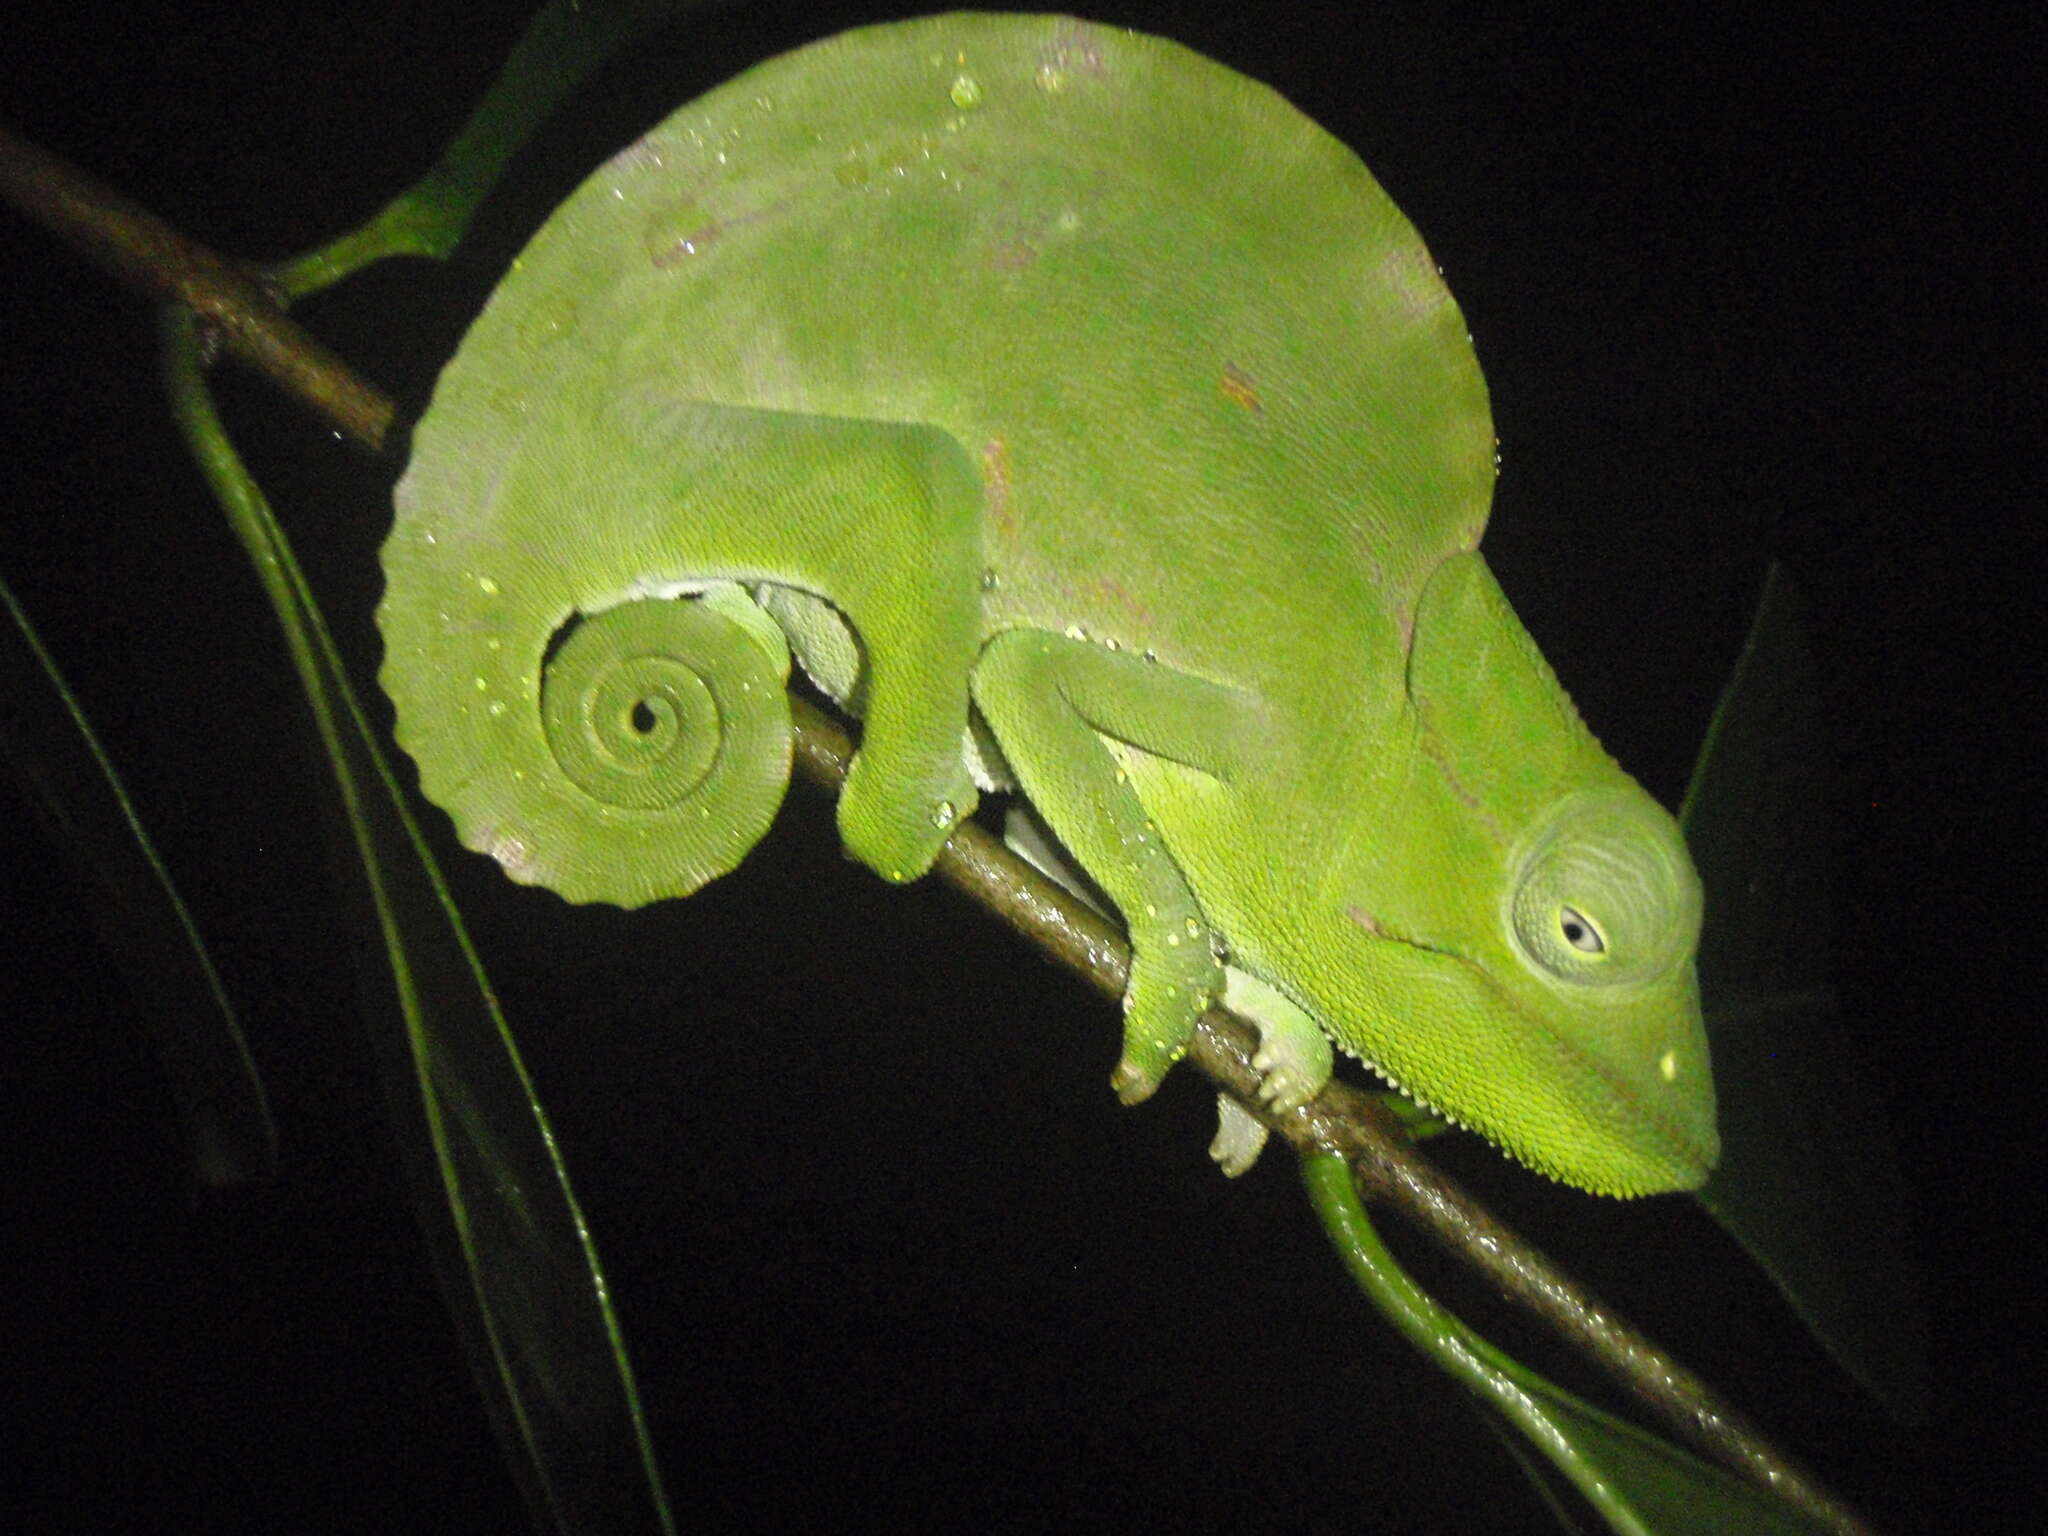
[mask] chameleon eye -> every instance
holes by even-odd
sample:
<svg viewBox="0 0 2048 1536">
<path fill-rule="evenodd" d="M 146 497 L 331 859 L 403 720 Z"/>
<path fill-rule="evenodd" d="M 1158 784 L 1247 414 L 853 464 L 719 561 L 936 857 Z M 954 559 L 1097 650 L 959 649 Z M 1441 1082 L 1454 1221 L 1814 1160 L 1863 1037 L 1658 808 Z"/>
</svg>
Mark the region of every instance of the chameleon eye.
<svg viewBox="0 0 2048 1536">
<path fill-rule="evenodd" d="M 1562 905 L 1558 910 L 1559 931 L 1568 944 L 1579 951 L 1588 954 L 1603 954 L 1607 946 L 1600 932 L 1584 914 L 1569 905 Z"/>
<path fill-rule="evenodd" d="M 1686 953 L 1700 922 L 1698 886 L 1675 827 L 1660 809 L 1639 794 L 1595 793 L 1568 796 L 1533 828 L 1514 860 L 1515 878 L 1503 917 L 1521 955 L 1534 969 L 1559 982 L 1600 988 L 1639 982 L 1656 975 Z"/>
</svg>

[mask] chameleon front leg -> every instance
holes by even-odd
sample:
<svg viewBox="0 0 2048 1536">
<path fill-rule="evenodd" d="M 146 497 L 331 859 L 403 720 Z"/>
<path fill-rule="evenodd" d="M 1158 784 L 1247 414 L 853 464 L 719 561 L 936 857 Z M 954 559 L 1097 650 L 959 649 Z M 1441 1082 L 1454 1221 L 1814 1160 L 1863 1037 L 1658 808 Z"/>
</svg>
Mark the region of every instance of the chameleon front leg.
<svg viewBox="0 0 2048 1536">
<path fill-rule="evenodd" d="M 1120 911 L 1132 940 L 1132 969 L 1125 996 L 1124 1046 L 1111 1084 L 1125 1103 L 1142 1102 L 1185 1050 L 1199 1016 L 1220 993 L 1224 976 L 1216 941 L 1185 876 L 1104 739 L 1112 739 L 1226 779 L 1257 712 L 1248 695 L 1125 653 L 1037 630 L 1012 630 L 989 641 L 972 674 L 973 696 L 1033 806 Z"/>
</svg>

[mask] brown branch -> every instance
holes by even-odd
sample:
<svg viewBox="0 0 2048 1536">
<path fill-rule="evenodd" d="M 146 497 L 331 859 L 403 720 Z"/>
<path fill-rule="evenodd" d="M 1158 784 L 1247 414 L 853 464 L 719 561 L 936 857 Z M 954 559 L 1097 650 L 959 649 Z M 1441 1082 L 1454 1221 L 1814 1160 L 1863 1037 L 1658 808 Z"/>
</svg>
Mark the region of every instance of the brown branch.
<svg viewBox="0 0 2048 1536">
<path fill-rule="evenodd" d="M 1801 1508 L 1828 1528 L 1853 1536 L 1870 1528 L 1723 1399 L 1476 1202 L 1417 1152 L 1395 1118 L 1371 1097 L 1333 1081 L 1310 1106 L 1278 1117 L 1261 1105 L 1251 1059 L 1258 1041 L 1254 1027 L 1219 1008 L 1204 1015 L 1188 1060 L 1302 1152 L 1339 1150 L 1375 1199 L 1404 1213 L 1605 1371 L 1651 1412 L 1709 1457 Z M 60 161 L 0 131 L 0 191 L 99 264 L 154 297 L 187 303 L 222 332 L 233 350 L 350 436 L 380 451 L 395 414 L 393 404 L 287 319 L 251 276 Z M 1121 998 L 1128 972 L 1128 947 L 1114 925 L 1010 852 L 986 829 L 967 821 L 947 841 L 933 872 L 1111 997 Z M 838 723 L 794 698 L 797 767 L 815 784 L 837 794 L 855 748 Z"/>
<path fill-rule="evenodd" d="M 120 280 L 155 300 L 181 303 L 192 309 L 229 351 L 327 419 L 340 432 L 380 452 L 395 414 L 391 402 L 293 321 L 256 275 L 180 234 L 153 215 L 68 163 L 0 128 L 0 195 Z"/>
</svg>

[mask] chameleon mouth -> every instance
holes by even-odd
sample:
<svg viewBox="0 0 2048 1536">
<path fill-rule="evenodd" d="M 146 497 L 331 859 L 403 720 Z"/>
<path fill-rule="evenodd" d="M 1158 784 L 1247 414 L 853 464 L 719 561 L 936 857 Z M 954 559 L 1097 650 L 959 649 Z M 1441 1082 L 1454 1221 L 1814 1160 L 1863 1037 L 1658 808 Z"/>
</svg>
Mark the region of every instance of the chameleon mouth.
<svg viewBox="0 0 2048 1536">
<path fill-rule="evenodd" d="M 1502 1014 L 1514 1021 L 1514 1037 L 1537 1045 L 1538 1053 L 1556 1066 L 1542 1076 L 1565 1086 L 1547 1096 L 1555 1119 L 1566 1119 L 1577 1129 L 1569 1150 L 1561 1156 L 1557 1137 L 1516 1132 L 1498 1109 L 1485 1107 L 1484 1085 L 1508 1081 L 1504 1068 L 1468 1051 L 1443 1089 L 1433 1096 L 1417 1090 L 1407 1071 L 1339 1042 L 1339 1047 L 1409 1099 L 1452 1123 L 1477 1133 L 1511 1159 L 1544 1176 L 1578 1188 L 1623 1197 L 1699 1187 L 1718 1160 L 1717 1137 L 1703 1141 L 1660 1101 L 1677 1104 L 1669 1095 L 1649 1091 L 1629 1073 L 1561 1033 L 1551 1021 L 1503 986 L 1479 960 L 1469 954 L 1400 933 L 1361 907 L 1346 907 L 1346 916 L 1364 931 L 1436 962 L 1446 983 L 1471 999 L 1476 992 L 1489 1006 L 1454 1005 L 1462 1012 Z"/>
</svg>

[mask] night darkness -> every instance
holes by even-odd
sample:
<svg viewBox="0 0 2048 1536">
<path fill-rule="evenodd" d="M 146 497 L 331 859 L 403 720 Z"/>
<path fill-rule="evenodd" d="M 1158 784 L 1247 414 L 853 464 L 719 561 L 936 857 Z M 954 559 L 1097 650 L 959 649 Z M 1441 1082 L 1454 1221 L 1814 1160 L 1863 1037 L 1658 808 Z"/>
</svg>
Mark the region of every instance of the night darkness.
<svg viewBox="0 0 2048 1536">
<path fill-rule="evenodd" d="M 1486 6 L 1372 6 L 1337 33 L 1313 4 L 1109 7 L 1094 17 L 1166 33 L 1274 86 L 1358 152 L 1425 236 L 1467 318 L 1490 383 L 1504 466 L 1486 550 L 1507 592 L 1606 745 L 1673 805 L 1769 560 L 1784 561 L 1806 597 L 1827 730 L 1839 985 L 1925 1195 L 1917 1229 L 1939 1280 L 1933 1425 L 1893 1427 L 1831 1367 L 1730 1244 L 1683 1200 L 1619 1207 L 1548 1187 L 1474 1144 L 1443 1155 L 1486 1199 L 1767 1425 L 1886 1532 L 2035 1524 L 2040 1488 L 2013 1441 L 2040 1384 L 2012 1288 L 2031 1237 L 2037 1111 L 2009 1067 L 2038 1037 L 2035 771 L 2042 741 L 2039 500 L 2038 203 L 2017 181 L 2043 61 L 2035 8 L 2012 5 L 1872 24 L 1786 5 L 1760 25 L 1639 5 L 1562 22 Z M 679 1515 L 714 1530 L 847 1526 L 1542 1530 L 1544 1515 L 1477 1417 L 1356 1300 L 1317 1235 L 1283 1155 L 1232 1187 L 1208 1167 L 1209 1093 L 1188 1073 L 1133 1113 L 1108 1094 L 1115 1013 L 933 886 L 893 890 L 839 857 L 825 803 L 800 787 L 754 859 L 695 898 L 627 916 L 512 888 L 429 819 L 550 1110 L 613 1278 Z M 159 404 L 148 310 L 10 211 L 0 211 L 0 560 L 127 776 L 240 1003 L 281 1126 L 283 1175 L 252 1192 L 192 1192 L 132 993 L 92 930 L 88 890 L 11 789 L 0 789 L 0 1120 L 7 1134 L 5 1461 L 19 1530 L 512 1531 L 523 1517 L 433 1286 L 384 1125 L 321 803 L 328 791 L 268 609 Z M 0 33 L 0 119 L 231 256 L 274 258 L 346 229 L 427 166 L 515 38 L 524 8 L 418 4 L 223 12 L 21 0 Z M 654 38 L 591 84 L 524 158 L 447 269 L 391 263 L 303 307 L 302 322 L 412 410 L 525 234 L 597 163 L 677 105 L 762 58 L 889 11 L 790 5 L 723 9 Z M 219 381 L 224 413 L 291 533 L 374 709 L 376 561 L 395 475 L 233 369 Z M 1576 1384 L 1575 1372 L 1412 1242 L 1403 1256 L 1507 1349 Z"/>
</svg>

